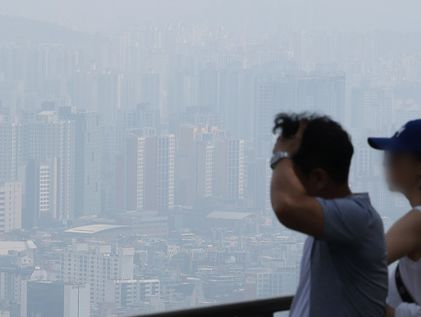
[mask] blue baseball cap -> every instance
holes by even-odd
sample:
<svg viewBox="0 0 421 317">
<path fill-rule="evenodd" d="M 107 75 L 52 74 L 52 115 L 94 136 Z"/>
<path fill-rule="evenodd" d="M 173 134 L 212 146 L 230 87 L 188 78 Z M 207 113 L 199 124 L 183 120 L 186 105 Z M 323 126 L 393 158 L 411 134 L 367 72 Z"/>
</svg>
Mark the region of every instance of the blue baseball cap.
<svg viewBox="0 0 421 317">
<path fill-rule="evenodd" d="M 421 153 L 421 119 L 416 119 L 418 120 L 409 121 L 390 138 L 382 138 L 372 137 L 368 138 L 368 142 L 371 147 L 375 149 L 382 150 L 390 152 L 400 152 L 417 153 Z"/>
</svg>

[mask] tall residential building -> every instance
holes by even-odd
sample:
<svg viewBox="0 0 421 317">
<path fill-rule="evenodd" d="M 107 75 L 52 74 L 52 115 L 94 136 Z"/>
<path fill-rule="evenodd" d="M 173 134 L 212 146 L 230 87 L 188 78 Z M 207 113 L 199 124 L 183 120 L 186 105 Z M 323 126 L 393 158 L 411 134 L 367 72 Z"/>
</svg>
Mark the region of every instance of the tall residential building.
<svg viewBox="0 0 421 317">
<path fill-rule="evenodd" d="M 312 74 L 297 77 L 296 87 L 296 104 L 291 106 L 301 110 L 315 109 L 330 116 L 334 119 L 343 122 L 345 118 L 350 116 L 351 114 L 347 112 L 345 100 L 345 75 L 341 73 L 311 73 Z"/>
<path fill-rule="evenodd" d="M 79 112 L 74 114 L 74 118 L 76 126 L 76 132 L 75 167 L 75 213 L 77 216 L 92 215 L 98 215 L 101 211 L 101 190 L 100 186 L 101 180 L 101 131 L 99 115 L 93 112 Z"/>
<path fill-rule="evenodd" d="M 145 302 L 149 300 L 154 297 L 160 296 L 160 279 L 143 279 L 139 280 L 135 279 L 136 280 L 117 280 L 109 281 L 107 288 L 107 302 L 114 303 L 118 307 L 130 307 L 143 306 Z"/>
<path fill-rule="evenodd" d="M 217 105 L 218 101 L 218 71 L 211 66 L 207 66 L 203 69 L 199 70 L 197 77 L 197 105 L 210 109 L 214 109 Z"/>
<path fill-rule="evenodd" d="M 259 145 L 259 150 L 265 151 L 267 148 L 260 149 L 260 145 L 264 142 L 271 141 L 271 132 L 274 116 L 278 113 L 290 109 L 294 109 L 295 103 L 295 82 L 294 78 L 271 75 L 256 77 L 255 86 L 254 116 L 253 133 L 256 145 Z"/>
<path fill-rule="evenodd" d="M 65 283 L 58 281 L 35 281 L 25 281 L 22 286 L 21 315 L 23 317 L 33 317 L 37 316 L 48 317 L 87 317 L 91 316 L 89 298 L 89 285 L 85 284 L 75 284 Z"/>
<path fill-rule="evenodd" d="M 275 115 L 280 112 L 291 111 L 297 112 L 315 109 L 319 112 L 324 113 L 340 121 L 344 120 L 347 115 L 345 99 L 345 76 L 340 73 L 312 73 L 308 74 L 299 74 L 291 76 L 279 75 L 266 75 L 258 77 L 255 84 L 254 127 L 254 139 L 257 145 L 264 145 L 259 150 L 265 151 L 269 150 L 265 142 L 271 143 L 271 130 Z"/>
<path fill-rule="evenodd" d="M 75 158 L 76 138 L 75 123 L 73 120 L 61 119 L 55 111 L 44 111 L 38 114 L 37 120 L 24 126 L 24 133 L 25 151 L 24 155 L 26 160 L 34 160 L 40 162 L 57 159 L 57 190 L 55 200 L 57 200 L 57 213 L 54 215 L 56 219 L 62 221 L 74 218 L 75 202 Z"/>
<path fill-rule="evenodd" d="M 134 250 L 131 248 L 114 248 L 109 245 L 101 245 L 82 243 L 77 243 L 65 250 L 62 255 L 61 262 L 61 280 L 66 283 L 89 284 L 90 288 L 90 299 L 91 307 L 95 307 L 99 304 L 106 302 L 106 289 L 109 281 L 118 280 L 133 280 L 133 262 Z"/>
<path fill-rule="evenodd" d="M 200 125 L 187 124 L 180 127 L 177 133 L 177 141 L 176 160 L 177 164 L 176 175 L 176 200 L 178 205 L 191 206 L 198 200 L 205 198 L 209 198 L 214 195 L 215 157 L 215 140 L 220 138 L 221 130 L 216 127 L 211 127 Z"/>
<path fill-rule="evenodd" d="M 22 296 L 21 291 L 21 285 L 22 281 L 27 280 L 31 275 L 34 269 L 34 264 L 35 254 L 37 250 L 35 243 L 31 240 L 24 241 L 2 240 L 0 243 L 0 247 L 2 251 L 0 255 L 0 300 L 4 306 L 8 305 L 12 306 L 15 304 L 20 304 Z"/>
<path fill-rule="evenodd" d="M 30 229 L 35 226 L 40 226 L 46 221 L 48 222 L 55 219 L 58 219 L 59 211 L 58 207 L 59 175 L 58 170 L 59 166 L 59 162 L 58 158 L 54 158 L 42 161 L 30 160 L 27 162 L 25 170 L 25 178 L 24 203 L 22 220 L 22 224 L 25 229 Z"/>
<path fill-rule="evenodd" d="M 18 124 L 12 124 L 8 122 L 4 122 L 0 121 L 0 182 L 9 181 L 13 181 L 17 179 L 18 168 L 21 162 L 22 149 L 21 126 Z"/>
<path fill-rule="evenodd" d="M 247 177 L 247 185 L 246 196 L 252 199 L 252 206 L 258 210 L 271 210 L 270 195 L 270 184 L 272 172 L 270 168 L 270 163 L 268 157 L 255 157 L 252 159 L 248 160 Z"/>
<path fill-rule="evenodd" d="M 253 117 L 254 86 L 255 76 L 254 71 L 247 69 L 243 69 L 238 65 L 231 65 L 218 71 L 218 103 L 216 109 L 222 120 L 224 129 L 230 133 L 233 137 L 240 138 L 251 139 L 253 135 L 252 127 L 254 116 Z"/>
<path fill-rule="evenodd" d="M 175 174 L 175 135 L 164 135 L 157 138 L 158 147 L 157 156 L 158 162 L 157 169 L 158 174 L 157 195 L 158 193 L 157 201 L 158 209 L 170 209 L 174 208 L 174 198 L 175 184 L 174 180 Z M 152 204 L 153 207 L 153 201 Z"/>
<path fill-rule="evenodd" d="M 4 183 L 4 184 L 0 186 L 0 232 L 8 232 L 22 228 L 22 202 L 23 198 L 22 193 L 22 187 L 21 183 L 14 182 Z"/>
<path fill-rule="evenodd" d="M 159 131 L 160 125 L 160 113 L 159 109 L 152 108 L 152 106 L 148 103 L 143 102 L 136 105 L 134 111 L 127 112 L 126 120 L 128 127 L 135 129 L 145 129 L 150 128 Z"/>
<path fill-rule="evenodd" d="M 152 109 L 157 109 L 162 110 L 160 109 L 161 103 L 161 86 L 160 77 L 159 73 L 153 72 L 150 72 L 142 74 L 141 79 L 141 94 L 142 102 L 150 105 Z"/>
<path fill-rule="evenodd" d="M 194 167 L 195 161 L 194 149 L 195 145 L 195 138 L 198 133 L 199 128 L 190 124 L 185 124 L 178 128 L 176 136 L 176 165 L 177 167 L 175 177 L 176 188 L 175 197 L 177 205 L 186 206 L 192 206 L 195 196 L 195 177 L 196 171 Z"/>
<path fill-rule="evenodd" d="M 172 209 L 174 206 L 175 174 L 175 136 L 170 134 L 161 136 L 149 135 L 146 136 L 133 134 L 128 138 L 127 147 L 127 208 L 141 210 L 163 210 Z"/>
<path fill-rule="evenodd" d="M 223 200 L 236 201 L 240 200 L 244 198 L 245 182 L 245 147 L 244 140 L 225 138 L 215 140 L 214 172 L 215 170 L 213 187 L 215 196 Z"/>
<path fill-rule="evenodd" d="M 208 198 L 213 196 L 214 192 L 214 183 L 213 181 L 215 172 L 214 169 L 215 151 L 215 147 L 213 143 L 207 140 L 196 140 L 195 149 L 195 188 L 194 195 L 199 198 Z"/>
<path fill-rule="evenodd" d="M 119 76 L 116 72 L 112 71 L 104 71 L 96 73 L 95 97 L 94 110 L 101 114 L 101 119 L 108 124 L 108 123 L 112 122 L 115 117 L 117 110 L 119 106 L 119 92 L 120 84 Z"/>
</svg>

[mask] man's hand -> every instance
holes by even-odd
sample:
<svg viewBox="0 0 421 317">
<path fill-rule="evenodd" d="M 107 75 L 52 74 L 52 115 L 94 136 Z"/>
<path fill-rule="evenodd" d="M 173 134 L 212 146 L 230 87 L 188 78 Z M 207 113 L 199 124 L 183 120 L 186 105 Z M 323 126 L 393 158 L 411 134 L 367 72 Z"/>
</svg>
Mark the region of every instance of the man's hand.
<svg viewBox="0 0 421 317">
<path fill-rule="evenodd" d="M 292 158 L 296 153 L 297 153 L 301 145 L 303 135 L 307 126 L 308 122 L 306 121 L 301 121 L 300 124 L 299 128 L 297 132 L 293 137 L 287 138 L 280 136 L 278 138 L 275 144 L 273 149 L 273 153 L 280 152 L 288 152 Z"/>
</svg>

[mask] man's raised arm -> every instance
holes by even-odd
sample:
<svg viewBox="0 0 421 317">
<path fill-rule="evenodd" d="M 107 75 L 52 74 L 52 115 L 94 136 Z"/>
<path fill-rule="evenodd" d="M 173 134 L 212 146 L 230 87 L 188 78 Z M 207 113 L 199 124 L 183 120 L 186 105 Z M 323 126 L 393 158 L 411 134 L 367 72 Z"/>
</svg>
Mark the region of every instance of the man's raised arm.
<svg viewBox="0 0 421 317">
<path fill-rule="evenodd" d="M 291 229 L 316 237 L 321 237 L 323 230 L 323 213 L 322 208 L 316 198 L 309 196 L 306 192 L 304 187 L 297 176 L 291 159 L 287 158 L 283 158 L 273 165 L 273 171 L 270 194 L 273 209 L 277 217 L 282 224 Z M 294 137 L 290 138 L 279 137 L 274 149 L 274 153 L 284 152 L 291 156 L 295 154 L 300 145 L 303 133 L 306 125 L 302 123 L 298 132 Z"/>
</svg>

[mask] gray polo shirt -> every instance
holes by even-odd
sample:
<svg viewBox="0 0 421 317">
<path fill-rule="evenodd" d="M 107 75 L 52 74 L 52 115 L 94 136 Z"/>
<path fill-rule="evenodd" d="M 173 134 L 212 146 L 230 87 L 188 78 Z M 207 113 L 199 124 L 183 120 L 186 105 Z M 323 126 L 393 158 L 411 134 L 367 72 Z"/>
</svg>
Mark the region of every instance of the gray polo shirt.
<svg viewBox="0 0 421 317">
<path fill-rule="evenodd" d="M 354 317 L 358 316 L 371 317 L 383 317 L 388 283 L 387 270 L 386 251 L 383 224 L 381 218 L 371 205 L 368 194 L 356 194 L 344 198 L 331 200 L 317 199 L 322 206 L 324 217 L 324 226 L 323 235 L 320 239 L 308 238 L 305 244 L 301 268 L 300 282 L 291 308 L 290 317 L 324 317 L 328 316 L 343 317 Z"/>
</svg>

